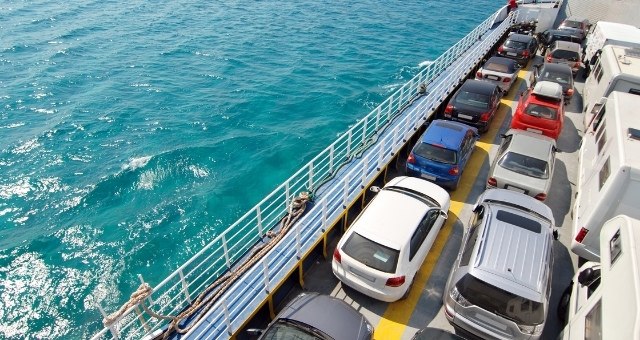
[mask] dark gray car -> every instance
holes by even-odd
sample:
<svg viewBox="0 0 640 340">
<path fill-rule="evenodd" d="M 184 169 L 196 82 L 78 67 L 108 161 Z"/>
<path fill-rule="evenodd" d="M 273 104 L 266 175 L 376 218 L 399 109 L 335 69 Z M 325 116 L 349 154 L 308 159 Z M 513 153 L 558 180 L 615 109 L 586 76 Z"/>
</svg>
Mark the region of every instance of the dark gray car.
<svg viewBox="0 0 640 340">
<path fill-rule="evenodd" d="M 315 293 L 302 293 L 285 306 L 282 310 L 264 331 L 253 329 L 247 331 L 252 334 L 261 334 L 259 339 L 267 340 L 272 339 L 330 339 L 341 340 L 372 339 L 373 328 L 367 319 L 344 301 L 328 296 Z"/>
<path fill-rule="evenodd" d="M 450 120 L 458 121 L 478 128 L 479 131 L 484 132 L 488 130 L 495 113 L 499 106 L 502 93 L 498 86 L 493 83 L 480 80 L 471 79 L 467 79 L 450 100 L 447 105 L 444 112 L 444 118 Z"/>
<path fill-rule="evenodd" d="M 521 34 L 511 34 L 502 45 L 498 48 L 497 53 L 500 56 L 516 60 L 520 65 L 525 66 L 530 59 L 534 57 L 538 48 L 538 42 L 533 36 Z"/>
</svg>

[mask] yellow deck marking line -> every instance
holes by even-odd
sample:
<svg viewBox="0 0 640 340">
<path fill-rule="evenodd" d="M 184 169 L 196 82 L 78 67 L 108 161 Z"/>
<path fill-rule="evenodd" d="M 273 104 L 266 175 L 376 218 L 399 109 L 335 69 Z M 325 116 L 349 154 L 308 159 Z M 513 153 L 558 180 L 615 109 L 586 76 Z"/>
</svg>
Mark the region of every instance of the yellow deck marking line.
<svg viewBox="0 0 640 340">
<path fill-rule="evenodd" d="M 493 142 L 505 118 L 507 110 L 515 101 L 514 97 L 520 93 L 513 90 L 500 101 L 505 105 L 497 111 L 489 131 L 484 134 L 476 144 L 476 148 L 484 150 L 482 154 L 477 150 L 472 154 L 466 166 L 458 188 L 451 196 L 451 202 L 449 212 L 450 217 L 442 228 L 435 240 L 423 264 L 415 276 L 413 286 L 406 299 L 395 302 L 389 304 L 375 329 L 374 339 L 384 340 L 389 339 L 400 339 L 408 323 L 426 284 L 449 237 L 457 218 L 462 210 L 478 173 L 493 146 Z M 518 80 L 513 84 L 512 88 L 518 89 L 527 71 L 521 70 L 518 74 Z"/>
</svg>

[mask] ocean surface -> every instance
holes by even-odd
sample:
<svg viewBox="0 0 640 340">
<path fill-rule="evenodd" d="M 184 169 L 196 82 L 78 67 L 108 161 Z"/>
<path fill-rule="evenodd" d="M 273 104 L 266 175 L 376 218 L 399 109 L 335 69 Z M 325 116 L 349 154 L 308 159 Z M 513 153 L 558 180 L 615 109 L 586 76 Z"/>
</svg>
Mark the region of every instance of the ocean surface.
<svg viewBox="0 0 640 340">
<path fill-rule="evenodd" d="M 88 338 L 102 327 L 98 302 L 109 312 L 116 310 L 139 284 L 138 273 L 154 286 L 197 251 L 398 88 L 497 9 L 505 2 L 493 0 L 319 1 L 126 1 L 118 0 L 20 1 L 0 1 L 0 338 Z"/>
</svg>

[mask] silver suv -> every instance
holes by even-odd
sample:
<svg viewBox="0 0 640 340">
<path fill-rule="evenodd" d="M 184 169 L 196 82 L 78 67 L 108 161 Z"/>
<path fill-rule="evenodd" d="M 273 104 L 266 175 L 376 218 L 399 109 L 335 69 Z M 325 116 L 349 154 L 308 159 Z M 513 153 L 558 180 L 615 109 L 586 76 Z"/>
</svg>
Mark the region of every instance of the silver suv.
<svg viewBox="0 0 640 340">
<path fill-rule="evenodd" d="M 482 194 L 474 207 L 469 228 L 465 229 L 460 251 L 447 282 L 443 298 L 445 316 L 455 328 L 459 328 L 483 338 L 502 339 L 540 339 L 549 307 L 553 258 L 552 253 L 555 223 L 550 208 L 531 197 L 513 191 L 501 189 L 489 189 Z"/>
<path fill-rule="evenodd" d="M 575 76 L 581 65 L 582 54 L 580 45 L 576 43 L 564 41 L 555 41 L 549 48 L 545 57 L 545 63 L 565 64 L 571 67 L 573 75 Z"/>
</svg>

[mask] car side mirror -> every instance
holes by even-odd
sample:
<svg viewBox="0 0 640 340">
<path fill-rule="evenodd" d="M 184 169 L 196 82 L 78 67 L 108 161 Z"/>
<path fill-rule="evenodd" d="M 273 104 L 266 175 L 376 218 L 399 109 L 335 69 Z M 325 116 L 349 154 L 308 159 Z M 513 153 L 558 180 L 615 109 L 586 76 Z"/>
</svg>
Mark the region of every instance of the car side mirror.
<svg viewBox="0 0 640 340">
<path fill-rule="evenodd" d="M 557 241 L 559 238 L 559 234 L 557 229 L 554 229 L 552 233 L 553 237 L 553 239 Z"/>
<path fill-rule="evenodd" d="M 372 186 L 368 189 L 372 192 L 377 193 L 382 189 L 380 187 L 376 186 Z"/>
<path fill-rule="evenodd" d="M 265 331 L 262 329 L 258 329 L 252 328 L 254 329 L 247 329 L 246 332 L 247 333 L 250 335 L 255 336 L 259 336 Z"/>
<path fill-rule="evenodd" d="M 448 213 L 442 210 L 441 209 L 440 214 L 446 221 L 448 218 Z"/>
<path fill-rule="evenodd" d="M 553 146 L 552 149 L 553 152 L 561 153 L 563 151 L 561 150 L 555 146 Z"/>
<path fill-rule="evenodd" d="M 500 134 L 501 139 L 502 138 L 506 138 L 508 136 L 505 134 Z"/>
<path fill-rule="evenodd" d="M 590 285 L 598 279 L 600 278 L 600 269 L 587 268 L 579 273 L 578 277 L 578 281 L 581 285 L 585 286 L 589 286 Z"/>
</svg>

